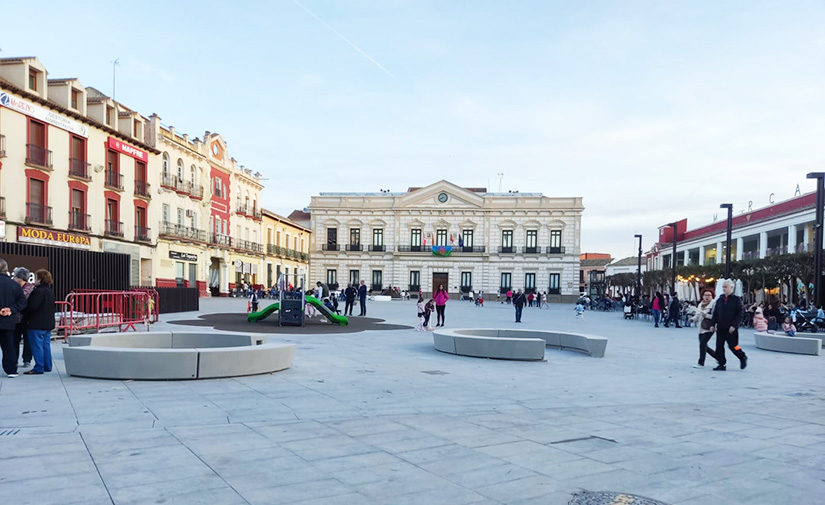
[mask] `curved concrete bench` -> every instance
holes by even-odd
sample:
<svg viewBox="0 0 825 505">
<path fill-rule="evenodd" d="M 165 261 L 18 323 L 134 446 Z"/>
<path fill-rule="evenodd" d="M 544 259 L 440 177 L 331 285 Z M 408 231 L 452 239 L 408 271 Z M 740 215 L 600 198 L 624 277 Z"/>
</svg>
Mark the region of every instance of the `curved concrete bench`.
<svg viewBox="0 0 825 505">
<path fill-rule="evenodd" d="M 481 329 L 467 328 L 448 330 L 440 329 L 433 332 L 434 347 L 441 352 L 476 357 L 518 360 L 543 360 L 545 347 L 582 352 L 594 357 L 603 357 L 606 350 L 607 339 L 603 337 L 554 331 L 479 328 Z"/>
<path fill-rule="evenodd" d="M 146 332 L 85 335 L 69 337 L 69 346 L 62 349 L 67 373 L 74 376 L 110 379 L 136 379 L 159 380 L 219 378 L 269 373 L 290 368 L 294 358 L 295 344 L 267 344 L 265 338 L 242 334 L 191 332 Z"/>
<path fill-rule="evenodd" d="M 754 338 L 756 347 L 760 349 L 780 352 L 811 355 L 820 355 L 820 351 L 823 345 L 823 341 L 822 337 L 807 337 L 797 336 L 791 337 L 781 333 L 754 332 Z"/>
</svg>

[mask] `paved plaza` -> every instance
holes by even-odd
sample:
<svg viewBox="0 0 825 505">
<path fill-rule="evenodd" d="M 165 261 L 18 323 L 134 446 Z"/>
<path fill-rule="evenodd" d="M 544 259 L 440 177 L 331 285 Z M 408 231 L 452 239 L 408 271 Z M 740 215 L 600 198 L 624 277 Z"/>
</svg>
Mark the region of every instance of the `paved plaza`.
<svg viewBox="0 0 825 505">
<path fill-rule="evenodd" d="M 672 505 L 825 504 L 825 356 L 789 355 L 756 350 L 750 332 L 743 332 L 742 347 L 751 357 L 746 371 L 740 371 L 734 357 L 725 373 L 693 368 L 698 347 L 695 329 L 654 329 L 650 323 L 623 320 L 621 313 L 589 313 L 578 322 L 570 305 L 553 305 L 549 310 L 525 309 L 523 324 L 515 325 L 512 307 L 489 302 L 483 309 L 451 300 L 446 309 L 447 327 L 508 327 L 577 330 L 610 338 L 604 359 L 547 348 L 546 362 L 519 362 L 478 359 L 435 352 L 431 333 L 416 332 L 414 302 L 370 302 L 368 315 L 411 328 L 351 333 L 274 335 L 270 340 L 297 343 L 294 367 L 277 374 L 217 380 L 156 382 L 92 380 L 65 376 L 60 342 L 53 345 L 57 373 L 0 380 L 0 501 L 12 504 L 330 504 L 456 505 L 509 504 L 563 505 L 581 491 L 612 491 L 652 498 Z M 245 299 L 202 299 L 201 314 L 245 311 Z M 157 329 L 182 329 L 168 321 L 196 319 L 199 314 L 164 315 Z"/>
</svg>

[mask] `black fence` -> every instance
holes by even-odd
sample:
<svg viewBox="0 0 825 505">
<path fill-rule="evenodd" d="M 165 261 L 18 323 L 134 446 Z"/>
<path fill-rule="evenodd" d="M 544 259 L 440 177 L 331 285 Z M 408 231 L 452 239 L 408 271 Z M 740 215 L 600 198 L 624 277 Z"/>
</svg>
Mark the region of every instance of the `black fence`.
<svg viewBox="0 0 825 505">
<path fill-rule="evenodd" d="M 158 294 L 158 310 L 160 314 L 194 311 L 199 311 L 199 293 L 197 288 L 171 287 L 137 286 L 132 286 L 131 289 L 141 290 L 148 289 L 155 290 Z"/>
<path fill-rule="evenodd" d="M 115 253 L 92 252 L 86 250 L 2 242 L 0 246 L 0 258 L 5 259 L 11 272 L 15 267 L 22 266 L 33 272 L 42 268 L 49 270 L 53 277 L 55 298 L 62 301 L 72 291 L 78 289 L 111 290 L 128 290 L 130 277 L 130 255 Z"/>
</svg>

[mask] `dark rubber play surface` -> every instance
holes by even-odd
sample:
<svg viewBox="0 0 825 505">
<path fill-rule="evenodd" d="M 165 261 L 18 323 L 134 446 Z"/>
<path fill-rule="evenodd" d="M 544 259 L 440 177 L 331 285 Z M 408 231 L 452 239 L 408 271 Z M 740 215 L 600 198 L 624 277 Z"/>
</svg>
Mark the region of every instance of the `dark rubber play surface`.
<svg viewBox="0 0 825 505">
<path fill-rule="evenodd" d="M 254 323 L 248 322 L 246 313 L 218 313 L 204 315 L 195 320 L 188 320 L 170 321 L 170 324 L 187 326 L 208 327 L 223 331 L 263 333 L 298 334 L 332 334 L 353 333 L 365 331 L 379 331 L 411 329 L 411 326 L 389 324 L 385 324 L 383 319 L 353 316 L 348 317 L 349 323 L 346 327 L 331 323 L 325 319 L 319 317 L 307 319 L 303 327 L 278 325 L 277 316 Z"/>
</svg>

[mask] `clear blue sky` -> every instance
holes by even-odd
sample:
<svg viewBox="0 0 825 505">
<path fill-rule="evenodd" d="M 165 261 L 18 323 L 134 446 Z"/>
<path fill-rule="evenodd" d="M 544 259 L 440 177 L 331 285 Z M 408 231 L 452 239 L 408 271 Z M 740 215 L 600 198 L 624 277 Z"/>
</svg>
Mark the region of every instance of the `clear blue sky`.
<svg viewBox="0 0 825 505">
<path fill-rule="evenodd" d="M 690 228 L 710 222 L 721 201 L 733 201 L 736 211 L 766 205 L 771 192 L 777 201 L 791 197 L 798 183 L 804 193 L 813 189 L 804 174 L 825 169 L 825 3 L 821 1 L 608 1 L 324 0 L 149 2 L 40 2 L 6 2 L 1 12 L 0 57 L 38 55 L 53 77 L 78 77 L 83 84 L 111 94 L 113 59 L 120 58 L 116 99 L 147 116 L 156 111 L 166 124 L 197 137 L 207 130 L 221 132 L 238 162 L 267 176 L 263 205 L 282 214 L 307 205 L 311 195 L 324 191 L 401 191 L 445 178 L 460 185 L 499 189 L 498 173 L 504 173 L 502 190 L 539 191 L 549 196 L 582 196 L 586 205 L 582 250 L 608 252 L 620 257 L 635 254 L 633 234 L 643 233 L 648 247 L 659 225 L 688 216 Z"/>
</svg>

